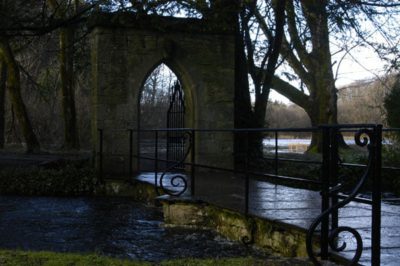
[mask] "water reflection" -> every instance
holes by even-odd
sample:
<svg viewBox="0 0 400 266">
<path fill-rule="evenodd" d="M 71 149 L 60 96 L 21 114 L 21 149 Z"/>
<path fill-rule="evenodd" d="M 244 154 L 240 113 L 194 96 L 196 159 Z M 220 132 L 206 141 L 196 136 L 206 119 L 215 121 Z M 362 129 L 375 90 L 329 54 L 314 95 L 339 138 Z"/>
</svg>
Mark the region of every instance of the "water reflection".
<svg viewBox="0 0 400 266">
<path fill-rule="evenodd" d="M 304 153 L 307 149 L 311 142 L 311 138 L 279 138 L 278 141 L 278 152 L 281 153 Z M 264 138 L 263 140 L 263 144 L 265 152 L 274 152 L 275 148 L 275 138 L 270 137 L 268 138 Z M 355 142 L 353 138 L 350 139 L 348 138 L 345 139 L 346 144 L 350 146 L 354 146 Z M 382 143 L 385 145 L 390 145 L 391 141 L 388 139 L 384 139 Z"/>
</svg>

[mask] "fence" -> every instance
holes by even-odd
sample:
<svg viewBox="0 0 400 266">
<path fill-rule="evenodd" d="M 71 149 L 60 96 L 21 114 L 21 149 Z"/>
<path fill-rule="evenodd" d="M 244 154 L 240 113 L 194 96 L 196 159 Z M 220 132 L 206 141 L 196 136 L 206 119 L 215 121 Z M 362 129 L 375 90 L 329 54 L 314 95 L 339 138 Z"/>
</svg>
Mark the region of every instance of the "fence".
<svg viewBox="0 0 400 266">
<path fill-rule="evenodd" d="M 328 258 L 330 251 L 340 252 L 345 249 L 346 245 L 339 246 L 335 240 L 343 232 L 350 233 L 356 240 L 356 249 L 352 260 L 354 264 L 359 261 L 363 247 L 363 241 L 356 229 L 346 226 L 339 226 L 339 219 L 338 210 L 352 201 L 372 205 L 371 242 L 371 265 L 380 265 L 381 191 L 381 170 L 388 170 L 399 171 L 400 167 L 382 167 L 382 132 L 400 131 L 399 129 L 382 129 L 382 125 L 366 124 L 351 125 L 321 126 L 317 128 L 287 129 L 243 129 L 221 130 L 181 129 L 128 130 L 130 148 L 129 153 L 130 175 L 133 175 L 132 167 L 133 159 L 153 161 L 154 183 L 158 193 L 158 187 L 164 188 L 167 178 L 170 186 L 164 190 L 170 195 L 179 196 L 185 193 L 197 197 L 202 195 L 196 190 L 202 187 L 198 183 L 197 177 L 203 177 L 205 172 L 229 173 L 242 178 L 244 190 L 244 205 L 242 210 L 247 216 L 249 212 L 249 202 L 251 197 L 250 186 L 250 180 L 255 179 L 272 182 L 280 182 L 309 187 L 321 191 L 321 211 L 309 227 L 307 235 L 307 251 L 311 260 L 315 263 L 319 263 L 316 253 L 312 248 L 313 238 L 317 235 L 320 242 L 321 251 L 317 256 L 324 260 Z M 319 144 L 322 149 L 322 156 L 304 159 L 282 157 L 279 151 L 279 135 L 288 133 L 303 134 L 314 134 L 321 143 Z M 218 139 L 215 135 L 226 135 L 235 141 L 233 153 L 224 156 L 232 156 L 232 167 L 220 167 L 212 160 L 204 164 L 204 158 L 200 159 L 200 155 L 204 154 L 205 148 L 196 143 L 200 135 Z M 160 143 L 167 132 L 179 132 L 183 137 L 184 156 L 180 160 L 172 161 L 164 156 L 160 156 Z M 340 158 L 339 146 L 343 144 L 342 135 L 354 134 L 354 143 L 363 155 L 367 156 L 365 164 L 346 163 Z M 281 174 L 281 163 L 290 164 L 317 165 L 320 171 L 316 178 L 312 177 Z M 134 134 L 145 133 L 153 136 L 153 156 L 141 156 L 140 151 L 135 152 L 132 148 Z M 339 174 L 346 168 L 358 168 L 364 171 L 359 177 L 353 177 L 352 188 Z M 260 141 L 266 136 L 272 134 L 275 143 L 272 153 L 259 148 Z M 102 176 L 103 156 L 102 142 L 104 131 L 99 130 L 99 172 Z M 370 199 L 359 197 L 360 190 L 367 182 L 371 183 L 372 195 Z M 160 163 L 164 163 L 165 169 L 160 169 Z M 181 170 L 174 170 L 178 165 Z M 186 168 L 182 171 L 182 164 Z"/>
</svg>

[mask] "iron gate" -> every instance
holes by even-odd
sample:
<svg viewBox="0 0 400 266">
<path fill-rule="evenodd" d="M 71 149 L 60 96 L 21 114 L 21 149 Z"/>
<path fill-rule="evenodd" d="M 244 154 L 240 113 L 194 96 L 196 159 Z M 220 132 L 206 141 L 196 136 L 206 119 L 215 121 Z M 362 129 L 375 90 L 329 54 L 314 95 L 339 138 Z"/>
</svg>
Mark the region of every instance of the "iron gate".
<svg viewBox="0 0 400 266">
<path fill-rule="evenodd" d="M 185 108 L 183 91 L 180 84 L 177 80 L 174 85 L 169 88 L 169 107 L 167 113 L 167 128 L 169 129 L 176 128 L 185 128 L 185 121 L 184 123 L 185 116 Z M 184 165 L 182 161 L 185 156 L 185 135 L 184 131 L 167 131 L 167 155 L 168 167 L 176 169 L 183 169 Z"/>
</svg>

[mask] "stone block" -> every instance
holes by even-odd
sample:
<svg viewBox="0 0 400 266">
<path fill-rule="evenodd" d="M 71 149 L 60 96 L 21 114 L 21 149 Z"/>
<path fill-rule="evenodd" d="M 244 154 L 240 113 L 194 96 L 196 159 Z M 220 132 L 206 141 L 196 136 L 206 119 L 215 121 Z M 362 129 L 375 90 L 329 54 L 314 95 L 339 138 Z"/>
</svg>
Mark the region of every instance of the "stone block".
<svg viewBox="0 0 400 266">
<path fill-rule="evenodd" d="M 198 227 L 202 227 L 206 226 L 206 216 L 203 207 L 195 205 L 182 203 L 177 203 L 173 204 L 163 204 L 164 219 L 166 223 L 181 226 Z"/>
</svg>

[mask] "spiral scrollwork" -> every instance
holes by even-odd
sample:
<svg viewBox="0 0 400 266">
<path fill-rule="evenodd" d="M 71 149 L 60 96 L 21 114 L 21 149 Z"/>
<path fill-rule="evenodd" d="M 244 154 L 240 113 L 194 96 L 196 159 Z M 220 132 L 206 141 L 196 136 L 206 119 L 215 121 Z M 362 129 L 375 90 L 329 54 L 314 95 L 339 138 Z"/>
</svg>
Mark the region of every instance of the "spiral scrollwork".
<svg viewBox="0 0 400 266">
<path fill-rule="evenodd" d="M 334 251 L 339 252 L 343 251 L 347 248 L 347 243 L 343 241 L 342 245 L 338 246 L 337 238 L 338 238 L 341 233 L 347 232 L 351 234 L 356 240 L 357 245 L 355 253 L 351 262 L 350 265 L 356 265 L 359 260 L 362 254 L 363 246 L 363 242 L 360 234 L 353 228 L 346 226 L 340 226 L 331 231 L 329 235 L 329 245 Z"/>
<path fill-rule="evenodd" d="M 356 144 L 361 147 L 365 147 L 367 145 L 371 143 L 372 138 L 372 134 L 373 134 L 371 130 L 367 129 L 359 129 L 355 134 L 354 139 Z"/>
<path fill-rule="evenodd" d="M 187 180 L 185 176 L 179 173 L 177 174 L 168 175 L 170 177 L 169 182 L 171 186 L 171 187 L 175 188 L 174 190 L 168 189 L 165 186 L 163 181 L 167 174 L 168 173 L 172 170 L 178 166 L 183 164 L 188 156 L 192 148 L 193 141 L 191 132 L 184 132 L 184 133 L 183 137 L 185 144 L 187 140 L 189 143 L 188 147 L 182 159 L 168 167 L 162 174 L 160 177 L 159 183 L 161 188 L 162 188 L 165 193 L 171 196 L 177 196 L 177 197 L 181 195 L 187 190 L 188 186 Z"/>
<path fill-rule="evenodd" d="M 367 146 L 369 150 L 368 163 L 365 171 L 351 192 L 346 198 L 324 211 L 313 221 L 308 230 L 306 240 L 307 248 L 307 252 L 312 262 L 316 265 L 321 265 L 313 249 L 313 245 L 312 239 L 318 225 L 322 223 L 323 220 L 328 218 L 333 213 L 346 205 L 355 198 L 366 181 L 372 166 L 372 155 L 371 148 L 375 141 L 373 137 L 373 132 L 369 129 L 362 128 L 358 130 L 355 134 L 354 138 L 357 145 L 361 147 Z M 331 249 L 336 252 L 342 252 L 347 248 L 347 244 L 344 240 L 339 247 L 338 242 L 339 235 L 346 232 L 352 235 L 356 240 L 356 249 L 352 259 L 351 260 L 349 265 L 357 265 L 358 262 L 362 254 L 363 242 L 361 236 L 356 229 L 346 226 L 340 226 L 331 230 L 328 237 L 328 243 Z M 331 196 L 338 193 L 342 187 L 340 184 L 329 189 L 328 194 Z"/>
<path fill-rule="evenodd" d="M 164 188 L 163 180 L 166 174 L 166 172 L 165 172 L 161 175 L 160 180 L 160 185 L 162 189 L 163 189 L 165 193 L 171 196 L 179 196 L 183 194 L 187 189 L 188 185 L 187 184 L 186 178 L 182 175 L 181 174 L 177 174 L 171 177 L 170 179 L 170 183 L 173 188 L 179 188 L 181 189 L 177 191 Z"/>
<path fill-rule="evenodd" d="M 254 239 L 256 228 L 256 224 L 255 220 L 251 217 L 247 217 L 247 221 L 249 226 L 248 229 L 248 234 L 246 235 L 241 238 L 241 242 L 246 245 L 250 245 L 254 244 L 255 239 Z"/>
</svg>

